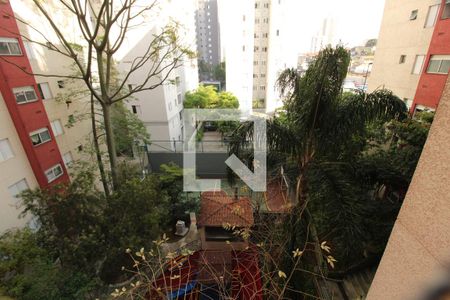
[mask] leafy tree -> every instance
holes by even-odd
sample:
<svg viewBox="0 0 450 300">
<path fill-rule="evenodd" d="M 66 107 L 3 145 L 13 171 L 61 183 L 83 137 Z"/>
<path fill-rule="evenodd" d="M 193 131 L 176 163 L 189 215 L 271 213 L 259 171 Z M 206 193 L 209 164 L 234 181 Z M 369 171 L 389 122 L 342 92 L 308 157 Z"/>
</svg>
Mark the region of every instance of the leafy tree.
<svg viewBox="0 0 450 300">
<path fill-rule="evenodd" d="M 116 150 L 119 155 L 125 155 L 131 157 L 133 156 L 133 148 L 137 143 L 141 144 L 144 143 L 148 144 L 150 141 L 150 137 L 142 121 L 139 119 L 124 106 L 123 103 L 116 103 L 113 107 L 112 115 L 114 136 L 115 134 Z"/>
<path fill-rule="evenodd" d="M 221 62 L 221 63 L 215 66 L 214 67 L 213 71 L 214 79 L 220 82 L 222 90 L 225 90 L 226 78 L 226 64 L 225 62 Z"/>
<path fill-rule="evenodd" d="M 188 91 L 185 96 L 184 107 L 187 108 L 209 108 L 211 105 L 211 103 L 218 103 L 218 95 L 216 89 L 212 86 L 208 86 L 200 85 L 196 90 L 192 91 Z"/>
</svg>

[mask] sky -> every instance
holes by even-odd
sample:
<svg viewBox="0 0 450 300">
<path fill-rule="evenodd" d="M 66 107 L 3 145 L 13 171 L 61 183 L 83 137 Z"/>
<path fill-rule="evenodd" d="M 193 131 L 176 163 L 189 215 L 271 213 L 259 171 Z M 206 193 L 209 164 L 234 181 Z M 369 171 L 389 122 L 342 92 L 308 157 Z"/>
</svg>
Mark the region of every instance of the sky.
<svg viewBox="0 0 450 300">
<path fill-rule="evenodd" d="M 322 22 L 325 18 L 330 17 L 335 20 L 335 35 L 337 39 L 342 41 L 345 46 L 354 46 L 361 45 L 365 40 L 378 37 L 384 6 L 384 0 L 285 0 L 290 2 L 292 14 L 290 20 L 295 20 L 295 24 L 291 27 L 293 39 L 292 43 L 293 49 L 299 53 L 310 51 L 311 39 L 315 33 L 320 30 Z"/>
</svg>

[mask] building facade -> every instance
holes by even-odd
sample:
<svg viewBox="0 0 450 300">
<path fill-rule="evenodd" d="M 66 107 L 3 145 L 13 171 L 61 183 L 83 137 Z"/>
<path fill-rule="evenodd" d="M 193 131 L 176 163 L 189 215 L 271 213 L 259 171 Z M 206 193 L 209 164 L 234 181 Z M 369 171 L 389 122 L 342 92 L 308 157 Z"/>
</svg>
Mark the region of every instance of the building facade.
<svg viewBox="0 0 450 300">
<path fill-rule="evenodd" d="M 161 78 L 166 78 L 164 84 L 152 89 L 139 92 L 126 102 L 126 106 L 143 122 L 152 140 L 152 147 L 163 147 L 159 150 L 174 150 L 175 147 L 180 146 L 183 139 L 183 127 L 182 112 L 185 93 L 198 87 L 198 74 L 197 59 L 185 57 L 181 65 L 170 72 L 163 70 L 167 63 L 163 61 L 161 65 Z M 168 25 L 176 23 L 178 27 L 179 43 L 194 51 L 196 48 L 195 13 L 196 4 L 195 0 L 176 0 L 172 1 L 161 2 L 158 8 L 153 11 L 158 16 L 147 16 L 150 21 L 140 25 L 139 30 L 129 32 L 126 42 L 127 47 L 123 47 L 118 54 L 119 66 L 119 72 L 127 73 L 135 57 L 140 57 L 147 51 L 150 42 L 155 34 L 159 34 L 161 29 Z M 151 59 L 148 63 L 131 74 L 127 81 L 129 88 L 141 84 L 153 62 Z M 149 82 L 147 87 L 155 82 Z M 156 82 L 161 80 L 155 77 Z"/>
<path fill-rule="evenodd" d="M 291 58 L 284 46 L 288 44 L 288 35 L 286 30 L 289 6 L 287 0 L 248 0 L 241 3 L 238 8 L 230 3 L 225 4 L 227 16 L 225 56 L 226 64 L 227 90 L 235 94 L 239 99 L 241 109 L 245 111 L 254 108 L 263 109 L 267 112 L 272 112 L 282 105 L 278 92 L 274 86 L 280 72 L 288 67 L 295 67 L 296 57 Z"/>
<path fill-rule="evenodd" d="M 369 91 L 384 87 L 391 90 L 398 96 L 405 101 L 412 111 L 424 109 L 436 109 L 448 72 L 448 64 L 450 60 L 450 45 L 449 41 L 450 27 L 448 10 L 450 4 L 448 0 L 406 1 L 387 0 L 386 3 L 371 75 L 369 81 Z"/>
<path fill-rule="evenodd" d="M 84 105 L 79 101 L 58 101 L 73 85 L 65 79 L 56 77 L 49 77 L 45 75 L 64 74 L 71 64 L 65 58 L 57 56 L 31 40 L 45 43 L 45 39 L 30 27 L 44 24 L 44 20 L 36 17 L 26 1 L 2 1 L 0 5 L 0 12 L 3 17 L 0 21 L 0 81 L 0 205 L 0 232 L 12 227 L 23 226 L 30 218 L 18 219 L 21 209 L 18 194 L 25 189 L 38 187 L 45 188 L 69 181 L 70 164 L 82 156 L 81 151 L 89 136 L 90 128 L 88 120 L 76 122 L 75 126 L 65 126 L 77 119 L 83 113 Z M 33 24 L 27 27 L 16 19 L 33 20 Z M 34 76 L 39 73 L 44 76 Z M 45 38 L 52 39 L 50 35 Z"/>
<path fill-rule="evenodd" d="M 218 4 L 217 0 L 197 0 L 197 5 L 195 15 L 198 60 L 199 70 L 199 79 L 201 82 L 206 81 L 210 81 L 215 79 L 213 73 L 214 67 L 221 63 L 220 27 L 218 15 Z"/>
</svg>

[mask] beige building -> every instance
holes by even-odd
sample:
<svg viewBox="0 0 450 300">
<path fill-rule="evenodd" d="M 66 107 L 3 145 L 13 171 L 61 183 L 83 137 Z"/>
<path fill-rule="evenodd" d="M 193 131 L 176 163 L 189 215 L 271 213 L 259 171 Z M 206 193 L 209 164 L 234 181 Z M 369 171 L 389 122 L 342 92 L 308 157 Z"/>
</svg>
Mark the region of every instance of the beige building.
<svg viewBox="0 0 450 300">
<path fill-rule="evenodd" d="M 48 119 L 48 123 L 45 127 L 46 133 L 40 135 L 40 139 L 54 140 L 57 147 L 49 149 L 49 153 L 39 145 L 33 145 L 34 151 L 45 161 L 45 155 L 52 156 L 59 151 L 61 160 L 59 164 L 45 172 L 48 183 L 57 182 L 59 177 L 67 176 L 66 172 L 71 173 L 71 163 L 81 158 L 85 161 L 88 156 L 83 151 L 89 145 L 91 130 L 90 121 L 88 117 L 89 109 L 89 98 L 69 96 L 75 91 L 84 88 L 81 82 L 76 83 L 65 78 L 41 76 L 34 76 L 26 80 L 34 79 L 35 85 L 12 89 L 12 95 L 16 97 L 18 110 L 26 111 L 34 109 L 27 103 L 42 102 L 45 111 L 39 110 L 35 113 L 45 116 L 43 120 Z M 12 118 L 19 118 L 8 110 L 5 98 L 8 95 L 3 88 L 0 98 L 0 233 L 10 228 L 24 226 L 31 218 L 18 218 L 21 211 L 20 200 L 15 196 L 27 188 L 37 188 L 40 184 L 32 167 L 33 163 L 32 155 L 26 151 L 23 140 L 20 139 L 20 130 Z M 37 15 L 30 2 L 23 0 L 9 2 L 16 18 L 31 22 L 29 27 L 11 17 L 3 26 L 11 26 L 11 20 L 16 22 L 21 36 L 3 38 L 1 42 L 21 39 L 24 44 L 16 44 L 19 48 L 17 57 L 28 60 L 34 74 L 49 75 L 70 75 L 74 72 L 70 60 L 49 50 L 35 42 L 44 44 L 49 41 L 56 44 L 57 39 L 45 25 L 45 19 Z M 74 41 L 81 37 L 76 34 L 73 20 L 62 18 L 60 14 L 54 14 L 57 19 L 67 26 L 68 30 L 67 38 Z M 5 74 L 10 79 L 16 77 L 19 82 L 26 74 L 19 70 L 13 74 Z M 27 99 L 25 104 L 19 103 L 18 93 Z M 30 27 L 32 26 L 46 35 L 42 35 Z M 29 120 L 23 119 L 24 124 Z M 4 18 L 1 22 L 6 22 Z"/>
<path fill-rule="evenodd" d="M 386 0 L 383 18 L 378 40 L 372 71 L 368 83 L 368 90 L 371 91 L 383 87 L 391 90 L 399 97 L 404 100 L 410 106 L 415 95 L 416 90 L 433 33 L 435 23 L 439 12 L 440 0 Z"/>
<path fill-rule="evenodd" d="M 406 197 L 404 201 L 368 295 L 367 299 L 372 300 L 387 299 L 391 300 L 416 299 L 448 299 L 448 294 L 444 297 L 424 297 L 432 292 L 444 287 L 450 290 L 450 183 L 450 80 L 447 81 L 434 121 Z"/>
</svg>

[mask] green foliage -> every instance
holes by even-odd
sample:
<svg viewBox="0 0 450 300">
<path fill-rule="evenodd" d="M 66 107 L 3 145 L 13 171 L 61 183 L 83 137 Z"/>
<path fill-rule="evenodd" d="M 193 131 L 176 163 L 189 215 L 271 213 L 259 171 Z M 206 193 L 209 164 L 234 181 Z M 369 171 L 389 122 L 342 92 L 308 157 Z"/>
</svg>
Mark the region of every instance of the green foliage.
<svg viewBox="0 0 450 300">
<path fill-rule="evenodd" d="M 150 142 L 150 137 L 142 121 L 136 117 L 133 113 L 126 109 L 123 103 L 120 102 L 113 105 L 112 116 L 113 128 L 116 148 L 118 155 L 125 155 L 131 157 L 133 156 L 133 147 L 137 143 L 141 144 Z"/>
<path fill-rule="evenodd" d="M 224 89 L 226 82 L 226 64 L 225 62 L 221 62 L 221 63 L 215 66 L 214 65 L 213 72 L 214 79 L 220 82 L 221 82 L 222 89 Z"/>
<path fill-rule="evenodd" d="M 208 86 L 200 85 L 196 90 L 192 91 L 188 91 L 185 96 L 185 100 L 184 105 L 185 108 L 207 108 L 211 109 L 218 108 L 239 108 L 239 102 L 237 98 L 232 93 L 223 91 L 218 93 L 216 89 L 212 86 Z"/>
</svg>

